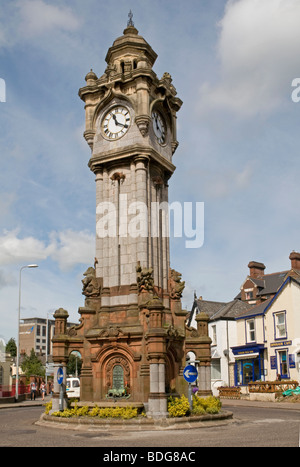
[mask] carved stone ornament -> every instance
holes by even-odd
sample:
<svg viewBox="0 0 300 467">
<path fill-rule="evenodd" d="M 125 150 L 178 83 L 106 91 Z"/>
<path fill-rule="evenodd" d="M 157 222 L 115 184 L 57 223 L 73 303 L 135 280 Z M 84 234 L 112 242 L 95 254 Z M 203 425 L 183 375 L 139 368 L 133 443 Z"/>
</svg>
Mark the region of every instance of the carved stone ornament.
<svg viewBox="0 0 300 467">
<path fill-rule="evenodd" d="M 113 326 L 109 326 L 103 333 L 102 336 L 107 337 L 118 337 L 121 332 L 119 328 Z"/>
<path fill-rule="evenodd" d="M 115 181 L 121 182 L 119 183 L 123 183 L 126 177 L 122 172 L 115 172 L 110 178 L 114 184 Z"/>
<path fill-rule="evenodd" d="M 182 274 L 178 272 L 173 269 L 170 269 L 170 277 L 169 281 L 170 297 L 173 299 L 180 299 L 182 296 L 183 291 L 185 287 L 185 281 L 181 281 Z"/>
<path fill-rule="evenodd" d="M 145 137 L 148 133 L 149 128 L 149 124 L 151 120 L 149 116 L 147 115 L 140 115 L 136 117 L 135 121 L 143 137 Z"/>
<path fill-rule="evenodd" d="M 198 332 L 195 328 L 191 327 L 185 326 L 186 332 L 187 330 L 187 335 L 192 338 L 196 338 L 199 337 L 199 333 Z"/>
<path fill-rule="evenodd" d="M 139 293 L 143 292 L 141 291 L 146 291 L 150 293 L 153 292 L 154 288 L 153 269 L 154 268 L 142 268 L 140 264 L 140 262 L 138 262 L 138 264 L 136 268 L 137 276 L 137 282 Z"/>
<path fill-rule="evenodd" d="M 82 294 L 86 296 L 87 297 L 96 297 L 100 295 L 100 287 L 97 280 L 96 275 L 95 268 L 91 267 L 89 267 L 85 273 L 83 275 L 85 276 L 83 280 L 82 281 L 83 287 Z"/>
<path fill-rule="evenodd" d="M 169 325 L 167 332 L 167 335 L 170 337 L 175 337 L 175 338 L 179 337 L 184 338 L 185 335 L 183 330 L 175 327 L 173 325 Z"/>
<path fill-rule="evenodd" d="M 75 325 L 71 327 L 72 328 L 67 329 L 67 335 L 71 337 L 75 337 L 77 334 L 76 327 Z"/>
</svg>

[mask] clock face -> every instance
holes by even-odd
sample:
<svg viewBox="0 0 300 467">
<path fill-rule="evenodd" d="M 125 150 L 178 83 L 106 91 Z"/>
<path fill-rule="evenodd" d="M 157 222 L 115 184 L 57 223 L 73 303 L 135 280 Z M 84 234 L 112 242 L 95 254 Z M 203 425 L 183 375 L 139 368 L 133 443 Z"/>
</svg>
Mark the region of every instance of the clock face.
<svg viewBox="0 0 300 467">
<path fill-rule="evenodd" d="M 156 111 L 152 111 L 152 120 L 153 128 L 155 135 L 157 139 L 160 144 L 164 144 L 166 140 L 166 127 L 163 119 L 160 114 Z"/>
<path fill-rule="evenodd" d="M 102 129 L 104 136 L 111 140 L 115 140 L 121 137 L 126 134 L 129 128 L 131 121 L 129 110 L 125 107 L 121 106 L 116 106 L 108 111 L 105 115 L 102 121 Z"/>
</svg>

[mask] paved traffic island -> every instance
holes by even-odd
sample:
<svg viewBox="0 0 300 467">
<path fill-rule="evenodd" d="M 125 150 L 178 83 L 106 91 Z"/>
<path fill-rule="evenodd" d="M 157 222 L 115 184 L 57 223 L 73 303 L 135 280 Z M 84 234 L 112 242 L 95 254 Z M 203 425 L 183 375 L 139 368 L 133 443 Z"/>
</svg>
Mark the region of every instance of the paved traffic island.
<svg viewBox="0 0 300 467">
<path fill-rule="evenodd" d="M 94 417 L 80 417 L 62 418 L 51 415 L 43 414 L 40 419 L 36 424 L 40 426 L 58 428 L 71 430 L 94 431 L 120 430 L 129 431 L 142 431 L 187 429 L 192 428 L 206 427 L 212 423 L 223 422 L 230 421 L 233 417 L 233 412 L 223 410 L 218 414 L 208 414 L 197 416 L 158 418 L 149 418 L 144 416 L 140 416 L 128 420 L 122 419 L 116 419 L 110 418 L 106 419 Z"/>
</svg>

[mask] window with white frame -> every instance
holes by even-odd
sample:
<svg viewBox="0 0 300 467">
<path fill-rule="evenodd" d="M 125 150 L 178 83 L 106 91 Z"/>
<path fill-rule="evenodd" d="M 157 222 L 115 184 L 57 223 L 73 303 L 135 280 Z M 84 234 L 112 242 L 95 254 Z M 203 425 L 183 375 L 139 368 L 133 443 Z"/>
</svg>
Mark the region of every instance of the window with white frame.
<svg viewBox="0 0 300 467">
<path fill-rule="evenodd" d="M 274 313 L 275 327 L 275 338 L 277 339 L 286 338 L 287 333 L 286 330 L 286 316 L 285 312 Z"/>
<path fill-rule="evenodd" d="M 246 300 L 250 300 L 253 299 L 253 289 L 246 289 L 244 290 L 245 294 L 245 298 Z"/>
<path fill-rule="evenodd" d="M 255 320 L 253 319 L 249 319 L 251 320 L 247 320 L 246 324 L 247 334 L 247 342 L 254 342 L 256 341 L 255 324 Z"/>
<path fill-rule="evenodd" d="M 211 329 L 212 329 L 212 343 L 213 347 L 215 345 L 217 345 L 217 338 L 216 325 L 212 325 Z"/>
</svg>

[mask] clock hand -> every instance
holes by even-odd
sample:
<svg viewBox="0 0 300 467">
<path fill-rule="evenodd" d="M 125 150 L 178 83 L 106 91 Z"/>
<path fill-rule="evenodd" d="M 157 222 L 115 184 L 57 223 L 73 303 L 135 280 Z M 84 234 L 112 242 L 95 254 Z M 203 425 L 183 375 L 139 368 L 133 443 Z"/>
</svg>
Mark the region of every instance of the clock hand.
<svg viewBox="0 0 300 467">
<path fill-rule="evenodd" d="M 159 123 L 158 118 L 157 116 L 155 120 L 156 124 L 156 127 L 158 131 L 158 132 L 162 134 L 163 132 L 160 122 Z"/>
<path fill-rule="evenodd" d="M 115 122 L 115 123 L 117 126 L 121 126 L 125 128 L 128 128 L 128 124 L 127 126 L 126 123 L 124 123 L 118 122 L 116 117 L 114 113 L 113 116 L 113 118 Z"/>
<path fill-rule="evenodd" d="M 120 123 L 118 122 L 115 114 L 112 115 L 116 125 L 120 125 Z"/>
</svg>

